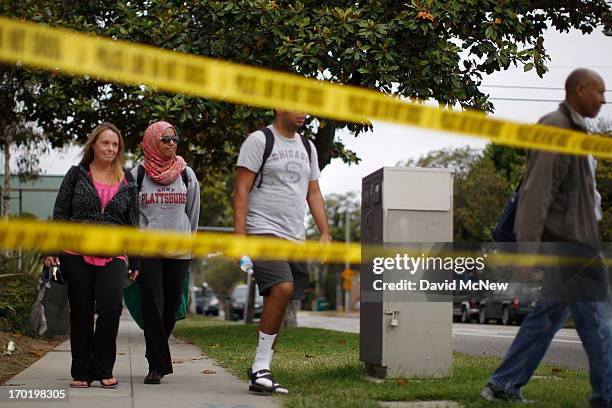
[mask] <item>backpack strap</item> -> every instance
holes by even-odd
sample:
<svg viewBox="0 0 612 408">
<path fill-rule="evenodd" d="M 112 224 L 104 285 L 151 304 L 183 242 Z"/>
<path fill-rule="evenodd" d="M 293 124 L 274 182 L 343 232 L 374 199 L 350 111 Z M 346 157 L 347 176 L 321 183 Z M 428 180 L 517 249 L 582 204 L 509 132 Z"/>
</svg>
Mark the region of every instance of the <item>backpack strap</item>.
<svg viewBox="0 0 612 408">
<path fill-rule="evenodd" d="M 188 189 L 189 182 L 190 180 L 187 170 L 186 166 L 181 173 L 181 177 L 186 188 Z"/>
<path fill-rule="evenodd" d="M 305 137 L 306 136 L 300 134 L 301 139 L 304 146 L 307 152 L 309 160 L 309 164 L 311 160 L 312 151 L 311 146 L 309 139 Z"/>
<path fill-rule="evenodd" d="M 137 182 L 138 192 L 140 192 L 141 191 L 144 178 L 145 174 L 145 170 L 141 163 L 138 165 L 137 174 Z M 186 167 L 181 173 L 181 177 L 184 184 L 185 184 L 186 188 L 188 188 L 189 183 L 190 179 Z"/>
<path fill-rule="evenodd" d="M 128 187 L 130 183 L 134 183 L 135 181 L 132 175 L 131 176 L 131 172 L 124 169 L 123 174 L 125 175 L 124 176 L 120 182 L 119 186 L 122 187 Z"/>
<path fill-rule="evenodd" d="M 274 136 L 272 132 L 269 128 L 266 127 L 260 130 L 265 134 L 265 147 L 264 152 L 262 158 L 262 163 L 257 173 L 256 172 L 255 180 L 259 174 L 260 178 L 257 188 L 261 188 L 263 177 L 263 168 L 273 149 L 274 143 Z"/>
<path fill-rule="evenodd" d="M 126 183 L 134 182 L 136 182 L 135 181 L 130 171 L 124 170 L 125 180 L 128 182 Z"/>
<path fill-rule="evenodd" d="M 140 192 L 142 188 L 143 181 L 145 173 L 145 170 L 141 163 L 140 165 L 139 163 L 137 170 L 137 186 L 138 190 L 136 191 Z"/>
</svg>

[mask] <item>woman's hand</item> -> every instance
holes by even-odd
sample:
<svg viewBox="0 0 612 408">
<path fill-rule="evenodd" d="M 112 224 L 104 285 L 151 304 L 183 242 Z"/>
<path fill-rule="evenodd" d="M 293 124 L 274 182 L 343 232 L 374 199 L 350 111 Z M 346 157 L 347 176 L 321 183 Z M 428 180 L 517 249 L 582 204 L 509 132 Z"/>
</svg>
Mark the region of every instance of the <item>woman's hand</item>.
<svg viewBox="0 0 612 408">
<path fill-rule="evenodd" d="M 44 265 L 48 267 L 53 266 L 59 266 L 60 264 L 59 258 L 54 256 L 48 256 L 44 258 L 43 263 Z"/>
<path fill-rule="evenodd" d="M 130 281 L 135 281 L 139 274 L 139 271 L 137 270 L 130 270 L 132 269 L 128 270 L 128 277 Z"/>
</svg>

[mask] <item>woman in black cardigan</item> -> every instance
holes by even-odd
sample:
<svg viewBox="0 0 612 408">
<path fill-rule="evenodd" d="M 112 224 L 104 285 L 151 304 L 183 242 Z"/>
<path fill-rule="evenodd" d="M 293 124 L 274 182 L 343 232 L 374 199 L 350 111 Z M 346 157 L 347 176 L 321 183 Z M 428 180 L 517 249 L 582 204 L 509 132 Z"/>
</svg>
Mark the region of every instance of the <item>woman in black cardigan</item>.
<svg viewBox="0 0 612 408">
<path fill-rule="evenodd" d="M 62 273 L 68 285 L 71 329 L 70 338 L 72 358 L 71 374 L 73 379 L 70 387 L 79 388 L 89 387 L 92 381 L 99 380 L 102 388 L 115 388 L 119 384 L 112 373 L 116 357 L 116 340 L 122 307 L 122 286 L 127 267 L 125 254 L 107 257 L 86 256 L 65 250 L 60 256 L 47 256 L 44 260 L 45 266 L 61 265 Z M 138 226 L 139 214 L 136 183 L 130 173 L 124 171 L 124 144 L 120 131 L 112 124 L 105 122 L 96 127 L 91 133 L 83 149 L 83 158 L 79 165 L 71 167 L 62 182 L 54 207 L 53 220 L 107 225 Z M 139 268 L 135 265 L 130 265 L 130 279 L 135 280 Z M 97 311 L 98 317 L 94 328 L 94 316 Z"/>
</svg>

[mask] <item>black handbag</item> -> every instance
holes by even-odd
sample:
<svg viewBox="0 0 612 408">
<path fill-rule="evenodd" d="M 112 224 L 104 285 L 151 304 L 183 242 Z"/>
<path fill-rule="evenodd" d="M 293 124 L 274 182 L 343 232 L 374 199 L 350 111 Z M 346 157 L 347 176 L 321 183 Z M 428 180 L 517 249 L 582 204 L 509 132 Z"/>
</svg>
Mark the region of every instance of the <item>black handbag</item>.
<svg viewBox="0 0 612 408">
<path fill-rule="evenodd" d="M 49 267 L 44 265 L 41 275 L 41 279 L 45 281 L 50 282 L 56 283 L 62 285 L 66 283 L 62 275 L 61 270 L 59 266 L 53 266 Z"/>
<path fill-rule="evenodd" d="M 64 285 L 65 281 L 58 266 L 49 267 L 44 265 L 39 280 L 37 297 L 31 308 L 29 319 L 30 328 L 38 335 L 49 334 L 66 334 L 69 332 L 68 325 L 68 316 L 67 293 L 66 287 L 52 285 L 52 283 L 59 285 Z"/>
</svg>

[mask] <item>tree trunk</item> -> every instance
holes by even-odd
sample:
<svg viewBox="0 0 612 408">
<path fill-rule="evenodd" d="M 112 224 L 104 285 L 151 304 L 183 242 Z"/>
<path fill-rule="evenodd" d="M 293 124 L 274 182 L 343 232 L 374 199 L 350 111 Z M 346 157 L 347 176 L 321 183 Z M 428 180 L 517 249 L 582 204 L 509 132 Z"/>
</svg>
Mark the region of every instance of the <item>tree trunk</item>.
<svg viewBox="0 0 612 408">
<path fill-rule="evenodd" d="M 297 311 L 300 307 L 301 300 L 292 300 L 288 303 L 283 319 L 282 327 L 298 327 L 297 320 Z"/>
<path fill-rule="evenodd" d="M 334 310 L 339 311 L 343 310 L 343 303 L 342 284 L 342 279 L 341 272 L 343 271 L 337 270 L 336 273 L 336 306 Z"/>
<path fill-rule="evenodd" d="M 10 166 L 10 151 L 11 141 L 12 137 L 11 130 L 8 126 L 2 128 L 3 133 L 3 137 L 4 163 L 4 183 L 2 191 L 2 205 L 1 214 L 3 218 L 8 218 L 10 209 L 10 199 L 11 187 L 10 183 L 11 179 Z"/>
<path fill-rule="evenodd" d="M 194 267 L 191 267 L 192 260 L 190 264 L 189 283 L 189 298 L 188 313 L 194 315 L 196 314 L 195 287 Z"/>
<path fill-rule="evenodd" d="M 333 153 L 333 146 L 335 134 L 336 126 L 335 126 L 328 122 L 325 127 L 320 127 L 316 135 L 314 142 L 317 151 L 319 167 L 322 170 L 326 165 L 330 163 Z"/>
</svg>

